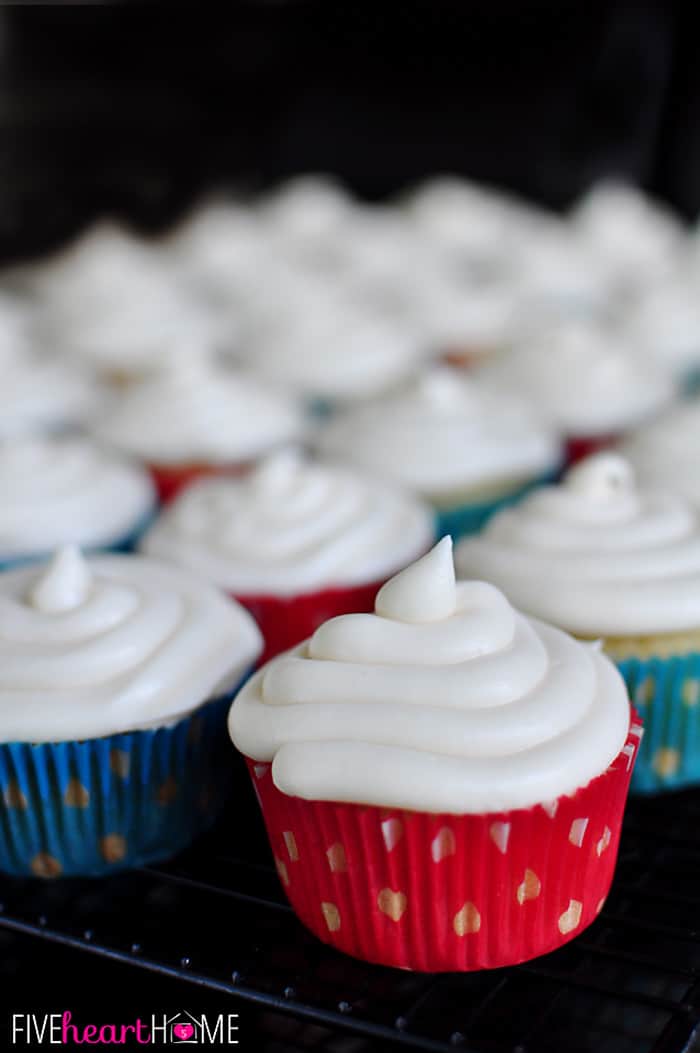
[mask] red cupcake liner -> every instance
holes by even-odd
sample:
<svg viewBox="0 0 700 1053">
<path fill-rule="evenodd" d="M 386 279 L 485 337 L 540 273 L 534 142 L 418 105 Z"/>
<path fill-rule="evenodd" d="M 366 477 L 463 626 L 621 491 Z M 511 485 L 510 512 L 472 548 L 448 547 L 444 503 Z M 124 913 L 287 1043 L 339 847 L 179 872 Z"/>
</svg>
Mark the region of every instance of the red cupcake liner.
<svg viewBox="0 0 700 1053">
<path fill-rule="evenodd" d="M 159 500 L 161 504 L 169 503 L 188 485 L 198 479 L 211 476 L 230 475 L 236 476 L 245 474 L 251 467 L 249 461 L 222 465 L 202 463 L 194 463 L 183 465 L 166 465 L 150 463 L 147 466 L 157 490 Z"/>
<path fill-rule="evenodd" d="M 326 589 L 288 597 L 231 595 L 248 610 L 255 619 L 263 635 L 265 647 L 257 665 L 262 665 L 278 654 L 295 646 L 314 633 L 321 624 L 331 618 L 342 614 L 373 612 L 376 595 L 384 580 L 353 587 Z"/>
<path fill-rule="evenodd" d="M 574 938 L 593 921 L 602 908 L 613 877 L 624 806 L 642 729 L 634 714 L 626 744 L 610 768 L 575 793 L 532 808 L 481 815 L 428 814 L 332 802 L 308 801 L 281 793 L 273 783 L 270 764 L 247 762 L 262 810 L 280 880 L 299 919 L 322 941 L 354 957 L 380 964 L 421 971 L 468 971 L 512 965 L 545 954 Z"/>
<path fill-rule="evenodd" d="M 616 445 L 621 436 L 617 434 L 609 434 L 602 436 L 589 437 L 581 436 L 567 438 L 565 442 L 565 454 L 567 467 L 594 453 L 607 449 Z"/>
</svg>

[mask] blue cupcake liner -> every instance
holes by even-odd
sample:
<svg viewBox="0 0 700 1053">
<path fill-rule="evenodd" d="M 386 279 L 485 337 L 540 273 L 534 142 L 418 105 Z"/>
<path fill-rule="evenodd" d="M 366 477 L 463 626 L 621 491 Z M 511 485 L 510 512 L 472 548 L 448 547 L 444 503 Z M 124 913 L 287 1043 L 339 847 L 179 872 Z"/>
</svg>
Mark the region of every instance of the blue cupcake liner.
<svg viewBox="0 0 700 1053">
<path fill-rule="evenodd" d="M 681 393 L 683 397 L 694 398 L 700 394 L 700 364 L 698 364 L 686 369 L 680 380 Z"/>
<path fill-rule="evenodd" d="M 50 878 L 65 875 L 102 875 L 160 860 L 178 852 L 215 821 L 225 800 L 231 771 L 226 719 L 234 692 L 211 700 L 173 725 L 85 740 L 35 744 L 20 742 L 0 743 L 0 870 L 11 875 Z"/>
<path fill-rule="evenodd" d="M 452 535 L 453 541 L 478 532 L 492 516 L 501 510 L 518 502 L 533 490 L 541 486 L 551 484 L 558 479 L 560 472 L 559 465 L 557 468 L 535 478 L 526 484 L 504 495 L 490 501 L 482 502 L 469 502 L 449 508 L 436 510 L 436 536 L 440 538 L 447 534 Z"/>
<path fill-rule="evenodd" d="M 135 526 L 126 535 L 100 545 L 82 547 L 84 552 L 90 554 L 127 553 L 135 550 L 141 538 L 155 520 L 158 508 L 154 505 L 145 516 L 141 517 Z M 22 566 L 44 562 L 53 555 L 53 550 L 42 552 L 0 559 L 0 571 L 16 569 Z"/>
<path fill-rule="evenodd" d="M 656 793 L 700 784 L 700 653 L 693 652 L 671 657 L 629 658 L 619 661 L 617 665 L 626 682 L 631 699 L 643 719 L 644 732 L 631 781 L 631 793 Z"/>
</svg>

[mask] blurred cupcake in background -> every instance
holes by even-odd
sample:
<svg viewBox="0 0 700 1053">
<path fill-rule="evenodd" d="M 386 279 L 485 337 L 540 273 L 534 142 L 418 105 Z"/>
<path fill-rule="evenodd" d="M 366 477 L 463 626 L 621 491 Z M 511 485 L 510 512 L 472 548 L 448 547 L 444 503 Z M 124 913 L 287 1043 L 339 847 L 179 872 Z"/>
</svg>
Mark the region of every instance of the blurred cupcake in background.
<svg viewBox="0 0 700 1053">
<path fill-rule="evenodd" d="M 693 399 L 669 411 L 651 423 L 635 432 L 620 446 L 620 451 L 633 467 L 638 481 L 645 486 L 661 489 L 669 489 L 683 496 L 698 509 L 700 508 L 700 399 Z"/>
<path fill-rule="evenodd" d="M 133 547 L 153 517 L 156 506 L 156 494 L 148 472 L 137 464 L 117 454 L 104 450 L 91 440 L 83 437 L 34 436 L 10 439 L 0 442 L 0 568 L 4 569 L 21 563 L 48 558 L 59 546 L 73 543 L 92 551 L 125 551 Z"/>
<path fill-rule="evenodd" d="M 104 390 L 90 376 L 66 363 L 32 353 L 0 352 L 0 367 L 3 371 L 0 386 L 0 440 L 22 435 L 69 432 L 89 427 L 104 410 L 106 403 Z"/>
<path fill-rule="evenodd" d="M 95 428 L 95 434 L 106 444 L 137 458 L 151 470 L 161 501 L 169 500 L 187 483 L 201 475 L 246 471 L 259 459 L 277 447 L 299 439 L 305 432 L 305 419 L 299 403 L 291 396 L 263 385 L 207 359 L 174 356 L 168 365 L 152 377 L 132 386 L 116 397 L 110 409 Z"/>
<path fill-rule="evenodd" d="M 536 406 L 543 419 L 565 440 L 568 462 L 574 462 L 587 454 L 616 442 L 633 429 L 657 415 L 672 402 L 676 392 L 674 383 L 667 373 L 637 354 L 613 331 L 589 320 L 569 318 L 548 319 L 541 326 L 534 322 L 528 330 L 526 326 L 511 351 L 484 367 L 480 377 L 500 390 L 516 392 Z"/>
<path fill-rule="evenodd" d="M 434 523 L 430 508 L 392 486 L 346 469 L 311 462 L 296 451 L 279 451 L 246 476 L 238 479 L 207 479 L 193 484 L 164 511 L 140 544 L 146 554 L 186 568 L 235 597 L 255 616 L 265 639 L 263 661 L 297 643 L 329 618 L 350 611 L 371 610 L 378 587 L 391 575 L 428 549 L 434 538 Z"/>
<path fill-rule="evenodd" d="M 616 662 L 627 683 L 631 699 L 643 717 L 645 732 L 632 784 L 635 790 L 649 792 L 700 784 L 700 519 L 697 511 L 680 496 L 663 489 L 636 485 L 632 467 L 617 453 L 601 453 L 574 466 L 560 486 L 543 488 L 517 506 L 494 517 L 480 536 L 467 539 L 457 547 L 456 569 L 464 578 L 477 575 L 503 589 L 511 602 L 526 612 L 583 638 L 601 640 L 603 649 Z"/>
<path fill-rule="evenodd" d="M 64 875 L 99 875 L 160 860 L 181 850 L 216 818 L 226 798 L 231 768 L 225 757 L 225 720 L 232 693 L 255 661 L 261 645 L 259 631 L 246 611 L 187 573 L 130 554 L 83 558 L 77 548 L 65 547 L 47 564 L 0 574 L 0 871 L 14 875 L 54 878 Z"/>
<path fill-rule="evenodd" d="M 686 268 L 672 270 L 669 276 L 647 288 L 625 305 L 620 318 L 620 326 L 625 338 L 638 354 L 669 374 L 677 384 L 681 392 L 688 395 L 696 393 L 700 390 L 700 298 L 698 294 L 699 285 Z"/>
<path fill-rule="evenodd" d="M 397 392 L 337 415 L 318 430 L 317 445 L 324 457 L 354 466 L 372 475 L 400 484 L 431 504 L 436 516 L 436 534 L 451 533 L 454 537 L 476 530 L 501 506 L 517 500 L 531 487 L 554 476 L 561 464 L 562 451 L 553 431 L 519 400 L 465 378 L 457 372 L 444 367 L 429 371 Z"/>
<path fill-rule="evenodd" d="M 620 675 L 600 651 L 515 611 L 498 590 L 481 582 L 455 582 L 450 542 L 446 537 L 428 554 L 390 580 L 377 595 L 375 613 L 349 614 L 324 623 L 308 640 L 255 673 L 234 700 L 229 717 L 230 737 L 245 756 L 263 814 L 280 881 L 298 917 L 319 939 L 359 959 L 416 971 L 466 971 L 507 966 L 553 950 L 579 934 L 600 913 L 612 880 L 626 795 L 639 736 Z"/>
<path fill-rule="evenodd" d="M 274 243 L 286 253 L 313 267 L 323 267 L 333 263 L 347 224 L 351 222 L 355 204 L 339 183 L 329 176 L 318 174 L 306 174 L 288 180 L 275 189 L 261 196 L 257 204 L 259 216 Z"/>
</svg>

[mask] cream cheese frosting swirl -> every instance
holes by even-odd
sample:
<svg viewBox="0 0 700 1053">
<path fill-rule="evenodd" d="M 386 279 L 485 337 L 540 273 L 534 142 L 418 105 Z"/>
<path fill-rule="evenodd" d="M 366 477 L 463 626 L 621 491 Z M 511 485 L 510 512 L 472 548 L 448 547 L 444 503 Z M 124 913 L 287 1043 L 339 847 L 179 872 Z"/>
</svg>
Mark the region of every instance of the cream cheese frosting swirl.
<svg viewBox="0 0 700 1053">
<path fill-rule="evenodd" d="M 185 566 L 217 585 L 240 595 L 263 594 L 287 595 L 322 587 L 354 585 L 382 580 L 427 549 L 433 540 L 433 513 L 410 495 L 347 470 L 305 461 L 297 451 L 282 451 L 265 460 L 251 475 L 238 479 L 210 479 L 194 484 L 167 508 L 143 540 L 142 548 L 147 554 Z"/>
<path fill-rule="evenodd" d="M 155 505 L 154 489 L 147 472 L 139 466 L 100 447 L 88 439 L 77 437 L 34 437 L 0 441 L 0 560 L 50 552 L 59 544 L 74 543 L 89 547 L 105 545 L 121 540 L 146 518 Z"/>
<path fill-rule="evenodd" d="M 304 428 L 303 412 L 295 400 L 235 372 L 218 367 L 205 358 L 195 360 L 174 356 L 171 364 L 155 376 L 125 391 L 95 431 L 101 438 L 118 448 L 152 462 L 165 464 L 202 461 L 217 463 L 244 460 L 265 454 L 278 445 L 299 438 Z"/>
<path fill-rule="evenodd" d="M 467 578 L 476 573 L 503 589 L 513 603 L 529 613 L 582 636 L 654 634 L 693 630 L 700 627 L 700 522 L 695 511 L 681 498 L 664 492 L 636 487 L 631 465 L 615 453 L 595 455 L 569 471 L 562 485 L 535 491 L 516 508 L 497 514 L 480 535 L 460 542 L 457 552 L 457 570 Z"/>
<path fill-rule="evenodd" d="M 698 462 L 698 452 L 700 448 L 700 400 L 696 400 L 674 407 L 673 411 L 664 415 L 633 434 L 620 446 L 620 451 L 631 463 L 638 479 L 643 485 L 672 490 L 688 499 L 696 508 L 700 508 L 700 468 Z"/>
<path fill-rule="evenodd" d="M 0 740 L 42 742 L 88 738 L 166 724 L 190 712 L 211 696 L 233 687 L 261 650 L 261 636 L 248 613 L 213 589 L 184 572 L 138 556 L 103 556 L 85 560 L 75 547 L 65 547 L 47 565 L 10 571 L 0 576 Z"/>
<path fill-rule="evenodd" d="M 272 762 L 272 776 L 280 791 L 307 799 L 341 801 L 435 812 L 478 813 L 528 807 L 572 792 L 603 772 L 623 747 L 631 720 L 626 692 L 619 674 L 595 645 L 583 645 L 558 630 L 527 619 L 512 608 L 497 589 L 480 581 L 455 584 L 450 538 L 445 538 L 427 555 L 388 582 L 378 594 L 375 614 L 349 614 L 326 621 L 308 641 L 265 666 L 239 693 L 229 714 L 229 731 L 239 750 L 257 762 Z"/>
<path fill-rule="evenodd" d="M 555 468 L 560 460 L 560 449 L 552 432 L 516 398 L 502 395 L 478 383 L 469 382 L 447 369 L 435 369 L 395 394 L 337 416 L 319 434 L 319 448 L 325 454 L 404 485 L 429 498 L 438 499 L 484 484 L 520 482 Z"/>
</svg>

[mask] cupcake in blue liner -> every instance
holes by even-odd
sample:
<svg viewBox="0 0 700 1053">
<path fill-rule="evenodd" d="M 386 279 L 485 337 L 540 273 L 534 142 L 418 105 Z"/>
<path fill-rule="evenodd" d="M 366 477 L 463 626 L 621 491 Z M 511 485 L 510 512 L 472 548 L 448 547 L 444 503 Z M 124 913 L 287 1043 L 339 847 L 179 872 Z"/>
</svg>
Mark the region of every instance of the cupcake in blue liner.
<svg viewBox="0 0 700 1053">
<path fill-rule="evenodd" d="M 516 606 L 583 639 L 597 639 L 624 675 L 632 701 L 643 719 L 645 731 L 631 785 L 636 792 L 656 792 L 700 784 L 700 519 L 696 510 L 681 495 L 636 483 L 632 467 L 620 454 L 606 453 L 593 456 L 570 471 L 560 486 L 545 488 L 495 517 L 480 535 L 461 542 L 455 560 L 462 576 L 478 576 L 501 587 Z"/>
<path fill-rule="evenodd" d="M 137 464 L 98 445 L 86 437 L 45 435 L 9 439 L 0 444 L 0 569 L 9 569 L 24 563 L 46 559 L 59 545 L 74 543 L 89 551 L 130 551 L 154 517 L 156 509 L 155 489 L 146 470 Z"/>
<path fill-rule="evenodd" d="M 229 782 L 225 722 L 229 701 L 261 650 L 262 640 L 254 621 L 242 608 L 190 574 L 133 554 L 84 558 L 76 547 L 63 547 L 48 564 L 11 570 L 0 575 L 0 871 L 20 876 L 99 875 L 165 858 L 184 847 L 216 818 Z"/>
<path fill-rule="evenodd" d="M 554 433 L 538 419 L 528 406 L 462 374 L 444 367 L 433 369 L 395 394 L 371 402 L 339 415 L 318 431 L 318 447 L 327 458 L 342 461 L 404 486 L 433 505 L 437 536 L 449 532 L 456 538 L 479 529 L 501 506 L 519 500 L 531 487 L 553 479 L 562 464 L 562 449 Z"/>
</svg>

